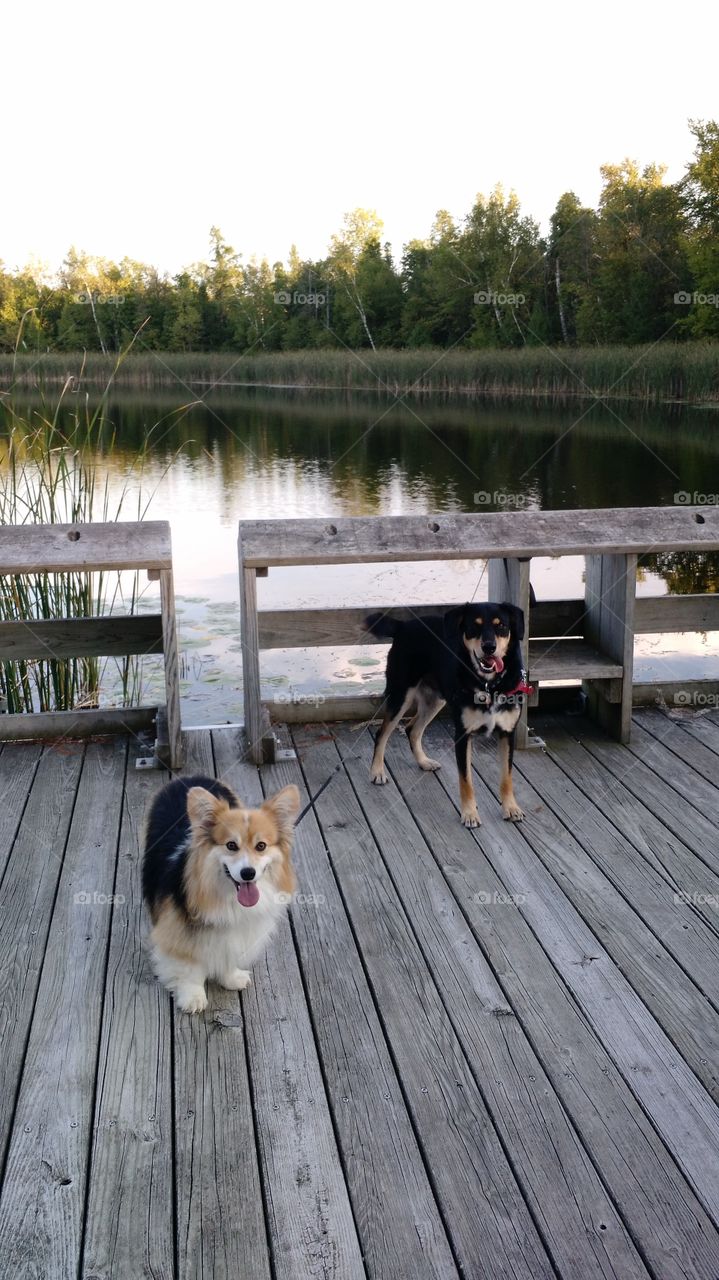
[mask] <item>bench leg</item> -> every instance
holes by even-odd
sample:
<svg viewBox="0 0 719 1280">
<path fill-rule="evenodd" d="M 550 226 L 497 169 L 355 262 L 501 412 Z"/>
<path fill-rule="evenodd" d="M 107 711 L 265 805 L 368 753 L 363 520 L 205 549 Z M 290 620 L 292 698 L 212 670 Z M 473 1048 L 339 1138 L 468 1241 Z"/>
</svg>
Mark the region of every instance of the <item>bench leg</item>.
<svg viewBox="0 0 719 1280">
<path fill-rule="evenodd" d="M 169 764 L 170 769 L 179 769 L 183 761 L 179 688 L 179 672 L 174 589 L 172 569 L 159 571 L 165 672 L 167 735 L 167 760 L 162 762 Z M 158 743 L 163 739 L 163 735 L 158 731 Z"/>
<path fill-rule="evenodd" d="M 254 568 L 246 568 L 241 562 L 240 573 L 241 638 L 243 663 L 244 717 L 250 757 L 254 763 L 274 762 L 275 740 L 271 728 L 267 711 L 261 706 L 259 651 L 259 637 L 256 580 L 258 571 Z"/>
<path fill-rule="evenodd" d="M 521 645 L 524 669 L 528 671 L 528 651 L 530 618 L 529 603 L 530 561 L 526 559 L 508 558 L 489 560 L 488 577 L 489 599 L 496 603 L 509 602 L 523 610 L 525 621 L 525 635 Z M 526 696 L 515 732 L 515 748 L 524 750 L 528 744 L 528 712 Z"/>
<path fill-rule="evenodd" d="M 592 712 L 607 731 L 622 743 L 629 743 L 631 732 L 634 638 L 634 618 L 637 560 L 636 554 L 607 554 L 586 557 L 586 599 L 585 638 L 602 652 L 623 666 L 622 681 L 587 682 L 586 688 Z"/>
</svg>

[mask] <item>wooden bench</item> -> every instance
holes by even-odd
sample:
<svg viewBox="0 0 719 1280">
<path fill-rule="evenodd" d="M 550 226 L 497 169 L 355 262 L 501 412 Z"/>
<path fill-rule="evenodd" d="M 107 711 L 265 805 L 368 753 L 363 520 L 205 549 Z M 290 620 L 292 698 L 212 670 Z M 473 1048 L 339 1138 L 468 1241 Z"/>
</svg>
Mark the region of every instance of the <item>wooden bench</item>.
<svg viewBox="0 0 719 1280">
<path fill-rule="evenodd" d="M 369 607 L 257 611 L 257 576 L 265 576 L 271 567 L 396 561 L 489 560 L 488 598 L 509 600 L 523 608 L 528 623 L 523 650 L 531 681 L 582 681 L 595 715 L 621 742 L 629 741 L 633 688 L 633 644 L 637 632 L 719 629 L 719 596 L 663 597 L 635 600 L 637 556 L 654 552 L 719 550 L 719 507 L 678 507 L 515 512 L 418 516 L 242 521 L 239 527 L 240 592 L 246 726 L 254 761 L 273 759 L 275 746 L 268 710 L 260 700 L 260 649 L 375 643 L 360 627 Z M 530 561 L 534 556 L 580 555 L 586 557 L 585 600 L 541 602 L 529 612 Z M 458 603 L 457 599 L 444 605 L 421 606 L 407 611 L 415 616 L 438 611 Z M 526 707 L 518 728 L 518 746 L 527 745 Z M 291 706 L 287 705 L 276 718 L 290 718 Z M 333 718 L 336 710 L 323 707 L 323 718 Z M 300 718 L 309 719 L 307 706 L 301 707 Z M 365 712 L 368 699 L 354 700 Z"/>
<path fill-rule="evenodd" d="M 112 732 L 137 732 L 155 724 L 157 759 L 176 769 L 182 762 L 178 664 L 170 528 L 168 521 L 6 526 L 0 529 L 0 576 L 42 573 L 91 573 L 144 569 L 150 580 L 160 580 L 161 610 L 156 614 L 0 622 L 0 661 L 44 658 L 109 657 L 163 653 L 165 661 L 166 707 L 114 708 L 0 715 L 0 739 L 92 736 Z"/>
</svg>

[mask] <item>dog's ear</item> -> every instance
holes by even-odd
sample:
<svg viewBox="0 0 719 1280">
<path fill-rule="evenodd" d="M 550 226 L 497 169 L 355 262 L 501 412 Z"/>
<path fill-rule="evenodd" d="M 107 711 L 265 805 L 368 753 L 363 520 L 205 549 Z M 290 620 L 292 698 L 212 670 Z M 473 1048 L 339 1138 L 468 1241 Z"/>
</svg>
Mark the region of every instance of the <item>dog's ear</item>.
<svg viewBox="0 0 719 1280">
<path fill-rule="evenodd" d="M 197 786 L 191 788 L 187 794 L 187 811 L 192 829 L 207 835 L 211 834 L 217 820 L 219 809 L 224 805 L 223 801 L 204 788 Z"/>
<path fill-rule="evenodd" d="M 465 604 L 457 606 L 448 611 L 444 615 L 444 629 L 447 636 L 455 635 L 461 630 L 466 619 L 467 612 L 470 606 L 467 602 Z"/>
<path fill-rule="evenodd" d="M 519 641 L 524 640 L 525 630 L 525 622 L 523 610 L 516 606 L 507 602 L 503 602 L 500 607 L 510 615 L 510 625 L 513 638 Z"/>
<path fill-rule="evenodd" d="M 269 799 L 265 801 L 262 807 L 271 813 L 277 824 L 280 834 L 280 839 L 288 844 L 291 842 L 295 820 L 300 808 L 300 794 L 296 785 L 292 784 L 282 789 Z"/>
</svg>

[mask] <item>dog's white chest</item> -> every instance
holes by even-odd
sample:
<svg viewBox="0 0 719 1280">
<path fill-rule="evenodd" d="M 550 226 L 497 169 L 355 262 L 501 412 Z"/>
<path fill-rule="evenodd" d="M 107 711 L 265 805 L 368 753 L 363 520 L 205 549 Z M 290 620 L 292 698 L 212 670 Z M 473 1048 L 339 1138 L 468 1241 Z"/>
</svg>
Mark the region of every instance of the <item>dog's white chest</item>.
<svg viewBox="0 0 719 1280">
<path fill-rule="evenodd" d="M 279 921 L 284 913 L 284 906 L 275 904 L 267 895 L 263 895 L 262 901 L 254 908 L 237 908 L 233 902 L 228 903 L 227 910 L 214 923 L 198 928 L 195 938 L 195 947 L 202 958 L 208 977 L 218 977 L 234 968 L 249 968 L 264 950 Z"/>
<path fill-rule="evenodd" d="M 508 733 L 515 727 L 520 715 L 520 707 L 487 707 L 478 706 L 471 708 L 465 708 L 462 712 L 462 724 L 467 733 L 481 733 L 485 736 L 490 736 L 496 727 Z"/>
<path fill-rule="evenodd" d="M 495 727 L 496 715 L 492 708 L 479 706 L 462 709 L 462 723 L 466 733 L 475 733 L 480 732 L 489 736 Z"/>
<path fill-rule="evenodd" d="M 510 732 L 516 725 L 522 710 L 518 707 L 512 707 L 510 708 L 500 708 L 496 710 L 494 717 L 495 727 L 506 732 Z"/>
</svg>

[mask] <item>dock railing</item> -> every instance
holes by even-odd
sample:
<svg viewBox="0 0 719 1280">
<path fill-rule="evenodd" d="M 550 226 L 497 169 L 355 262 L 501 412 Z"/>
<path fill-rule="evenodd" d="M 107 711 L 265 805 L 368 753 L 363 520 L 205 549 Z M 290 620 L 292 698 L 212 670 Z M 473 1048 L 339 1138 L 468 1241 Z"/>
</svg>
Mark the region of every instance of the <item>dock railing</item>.
<svg viewBox="0 0 719 1280">
<path fill-rule="evenodd" d="M 162 763 L 178 768 L 182 761 L 178 662 L 170 528 L 168 521 L 149 521 L 5 526 L 0 529 L 0 575 L 90 573 L 141 569 L 160 584 L 160 612 L 147 614 L 0 621 L 0 661 L 164 654 L 166 702 L 165 706 L 93 708 L 59 711 L 0 714 L 0 739 L 75 737 L 156 728 L 156 755 Z"/>
<path fill-rule="evenodd" d="M 513 602 L 524 610 L 527 622 L 523 650 L 529 680 L 535 683 L 581 681 L 594 716 L 622 743 L 630 740 L 632 703 L 671 697 L 672 689 L 689 689 L 687 680 L 640 686 L 633 683 L 634 638 L 637 634 L 719 630 L 719 594 L 636 598 L 637 561 L 640 555 L 678 551 L 703 552 L 719 550 L 719 507 L 680 506 L 562 511 L 533 511 L 415 516 L 240 521 L 238 537 L 245 719 L 252 759 L 258 762 L 274 759 L 276 743 L 270 720 L 311 719 L 311 707 L 261 701 L 260 652 L 266 649 L 369 644 L 378 642 L 361 629 L 364 616 L 377 605 L 342 608 L 258 610 L 257 581 L 274 567 L 414 561 L 488 560 L 488 598 Z M 585 598 L 539 602 L 530 610 L 530 578 L 532 557 L 585 556 Z M 320 708 L 322 720 L 361 718 L 367 714 L 368 698 L 346 697 L 325 701 Z M 455 599 L 447 604 L 391 608 L 392 615 L 421 616 L 463 603 Z M 516 731 L 518 747 L 527 744 L 527 707 Z"/>
</svg>

